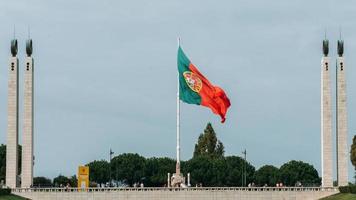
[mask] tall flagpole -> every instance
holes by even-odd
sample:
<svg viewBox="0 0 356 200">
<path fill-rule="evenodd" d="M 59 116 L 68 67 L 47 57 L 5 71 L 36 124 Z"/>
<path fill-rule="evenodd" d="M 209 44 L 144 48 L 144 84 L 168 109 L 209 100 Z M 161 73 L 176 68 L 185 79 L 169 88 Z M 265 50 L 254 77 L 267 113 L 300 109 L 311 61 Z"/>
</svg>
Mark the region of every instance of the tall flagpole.
<svg viewBox="0 0 356 200">
<path fill-rule="evenodd" d="M 179 77 L 179 73 L 178 71 L 177 78 L 177 139 L 177 144 L 176 161 L 177 159 L 176 168 L 176 175 L 180 175 L 180 93 Z M 180 46 L 180 38 L 178 38 L 178 49 Z"/>
</svg>

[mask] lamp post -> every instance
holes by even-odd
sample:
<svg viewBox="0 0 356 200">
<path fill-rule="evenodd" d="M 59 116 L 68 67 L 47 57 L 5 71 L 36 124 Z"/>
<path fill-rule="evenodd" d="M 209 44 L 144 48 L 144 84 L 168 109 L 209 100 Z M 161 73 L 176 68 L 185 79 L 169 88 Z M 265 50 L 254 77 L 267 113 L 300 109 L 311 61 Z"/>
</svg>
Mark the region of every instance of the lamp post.
<svg viewBox="0 0 356 200">
<path fill-rule="evenodd" d="M 247 153 L 246 148 L 242 153 L 244 156 L 244 162 L 242 168 L 242 187 L 245 187 L 246 185 L 246 179 L 247 173 L 246 166 L 247 168 L 246 161 L 246 157 Z"/>
<path fill-rule="evenodd" d="M 111 164 L 112 156 L 114 153 L 110 147 L 109 157 L 110 161 L 109 159 L 109 186 L 110 188 L 112 183 L 111 170 Z"/>
</svg>

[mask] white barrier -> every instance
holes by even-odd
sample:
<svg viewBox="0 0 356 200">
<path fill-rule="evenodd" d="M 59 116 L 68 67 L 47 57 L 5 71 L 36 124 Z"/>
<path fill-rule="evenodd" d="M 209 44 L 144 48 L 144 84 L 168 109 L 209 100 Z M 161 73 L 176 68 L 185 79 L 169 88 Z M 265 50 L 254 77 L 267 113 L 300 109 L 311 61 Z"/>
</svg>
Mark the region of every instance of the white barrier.
<svg viewBox="0 0 356 200">
<path fill-rule="evenodd" d="M 155 187 L 150 187 L 136 188 L 129 187 L 125 188 L 90 188 L 86 189 L 70 188 L 21 188 L 11 189 L 14 194 L 35 200 L 52 200 L 61 199 L 76 200 L 86 200 L 90 199 L 107 200 L 111 199 L 128 200 L 153 199 L 158 200 L 162 199 L 177 200 L 187 199 L 188 200 L 231 200 L 235 199 L 248 200 L 263 200 L 267 199 L 276 200 L 314 200 L 334 194 L 339 192 L 338 188 L 334 187 L 201 187 L 179 188 Z"/>
</svg>

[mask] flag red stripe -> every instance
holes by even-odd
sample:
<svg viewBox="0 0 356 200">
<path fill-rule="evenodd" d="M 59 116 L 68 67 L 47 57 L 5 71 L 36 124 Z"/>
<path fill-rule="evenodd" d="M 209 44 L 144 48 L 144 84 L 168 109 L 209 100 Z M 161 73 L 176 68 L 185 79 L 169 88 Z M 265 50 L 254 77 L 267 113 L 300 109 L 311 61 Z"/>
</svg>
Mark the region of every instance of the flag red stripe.
<svg viewBox="0 0 356 200">
<path fill-rule="evenodd" d="M 189 69 L 197 75 L 201 79 L 202 83 L 202 88 L 199 93 L 201 97 L 201 105 L 208 107 L 216 114 L 220 115 L 222 122 L 224 122 L 227 111 L 230 106 L 230 101 L 225 93 L 223 89 L 210 83 L 206 77 L 200 73 L 198 69 L 191 63 L 190 62 Z"/>
</svg>

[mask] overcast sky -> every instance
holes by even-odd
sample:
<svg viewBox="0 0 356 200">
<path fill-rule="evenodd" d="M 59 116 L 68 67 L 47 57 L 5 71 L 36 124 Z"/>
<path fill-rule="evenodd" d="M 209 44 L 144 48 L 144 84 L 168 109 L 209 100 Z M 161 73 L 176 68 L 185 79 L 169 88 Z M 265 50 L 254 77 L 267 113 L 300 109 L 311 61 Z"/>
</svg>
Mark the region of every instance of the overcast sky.
<svg viewBox="0 0 356 200">
<path fill-rule="evenodd" d="M 35 176 L 55 177 L 59 174 L 72 175 L 76 173 L 78 165 L 85 164 L 93 160 L 108 159 L 110 147 L 117 154 L 128 152 L 138 153 L 146 157 L 159 156 L 175 157 L 176 111 L 176 66 L 177 36 L 181 37 L 183 47 L 188 57 L 211 82 L 224 88 L 232 103 L 225 125 L 207 108 L 182 103 L 181 118 L 182 160 L 191 158 L 195 142 L 209 120 L 213 125 L 219 138 L 225 145 L 226 155 L 241 155 L 242 149 L 247 148 L 248 161 L 258 168 L 264 164 L 280 165 L 293 159 L 311 163 L 320 171 L 320 76 L 321 44 L 326 28 L 330 46 L 331 63 L 335 63 L 337 42 L 340 26 L 345 44 L 345 60 L 347 72 L 349 143 L 356 131 L 356 78 L 356 25 L 356 2 L 349 0 L 288 1 L 282 0 L 265 1 L 251 0 L 213 1 L 164 0 L 140 1 L 136 0 L 126 1 L 109 0 L 93 1 L 72 1 L 18 0 L 0 2 L 0 97 L 0 143 L 6 143 L 7 117 L 7 91 L 9 50 L 14 28 L 16 25 L 16 37 L 19 41 L 20 77 L 20 92 L 22 97 L 25 48 L 25 41 L 28 37 L 28 26 L 34 43 L 35 80 Z M 333 96 L 335 94 L 335 65 L 332 71 Z M 349 176 L 352 181 L 353 169 L 349 163 Z M 22 112 L 19 132 L 22 134 Z M 21 111 L 24 102 L 20 99 Z"/>
</svg>

